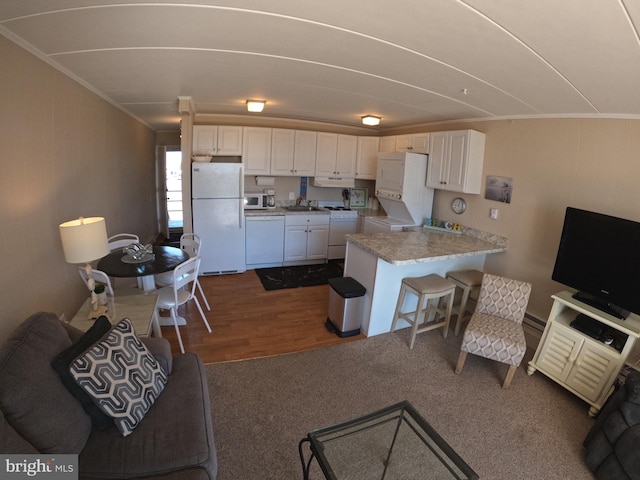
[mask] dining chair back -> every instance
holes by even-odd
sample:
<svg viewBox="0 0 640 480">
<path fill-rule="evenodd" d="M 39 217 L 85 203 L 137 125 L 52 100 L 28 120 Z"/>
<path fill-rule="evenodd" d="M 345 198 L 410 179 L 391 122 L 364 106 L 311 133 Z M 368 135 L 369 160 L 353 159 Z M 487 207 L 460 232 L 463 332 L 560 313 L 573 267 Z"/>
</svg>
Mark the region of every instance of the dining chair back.
<svg viewBox="0 0 640 480">
<path fill-rule="evenodd" d="M 111 252 L 124 248 L 128 246 L 133 243 L 139 243 L 139 237 L 134 234 L 125 233 L 121 233 L 112 236 L 108 238 L 108 246 Z"/>
<path fill-rule="evenodd" d="M 191 233 L 186 233 L 181 236 L 180 241 L 180 248 L 184 251 L 191 257 L 198 256 L 201 246 L 201 239 L 197 234 Z M 154 280 L 157 286 L 161 287 L 173 284 L 173 275 L 171 271 L 154 275 Z M 209 303 L 204 293 L 201 285 L 198 279 L 196 277 L 196 285 L 205 304 L 207 310 L 211 310 Z"/>
<path fill-rule="evenodd" d="M 89 289 L 88 282 L 89 278 L 93 278 L 95 282 L 98 282 L 104 284 L 106 293 L 110 296 L 114 296 L 114 291 L 111 284 L 109 277 L 106 273 L 100 270 L 92 269 L 90 275 L 86 272 L 86 267 L 78 267 L 79 274 Z"/>
<path fill-rule="evenodd" d="M 197 256 L 184 262 L 174 269 L 173 274 L 173 283 L 158 290 L 157 310 L 169 310 L 175 329 L 180 348 L 182 353 L 185 351 L 180 333 L 177 319 L 178 313 L 178 307 L 187 303 L 188 301 L 193 300 L 209 333 L 211 333 L 211 329 L 198 300 L 195 293 L 197 279 L 201 258 Z"/>
</svg>

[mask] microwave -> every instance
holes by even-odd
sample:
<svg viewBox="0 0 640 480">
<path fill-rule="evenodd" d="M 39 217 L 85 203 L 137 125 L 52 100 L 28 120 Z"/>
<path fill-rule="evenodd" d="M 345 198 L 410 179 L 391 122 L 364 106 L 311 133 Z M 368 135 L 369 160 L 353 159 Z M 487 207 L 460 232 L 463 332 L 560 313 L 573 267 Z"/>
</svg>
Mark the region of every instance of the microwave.
<svg viewBox="0 0 640 480">
<path fill-rule="evenodd" d="M 246 193 L 244 196 L 244 209 L 267 209 L 267 195 L 263 193 Z"/>
</svg>

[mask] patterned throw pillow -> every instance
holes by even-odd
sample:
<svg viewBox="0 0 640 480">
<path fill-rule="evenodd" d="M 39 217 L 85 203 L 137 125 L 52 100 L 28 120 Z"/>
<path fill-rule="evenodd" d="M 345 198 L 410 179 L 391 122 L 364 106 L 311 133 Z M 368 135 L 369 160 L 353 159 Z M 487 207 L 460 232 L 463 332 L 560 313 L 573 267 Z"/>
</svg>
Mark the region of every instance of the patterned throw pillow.
<svg viewBox="0 0 640 480">
<path fill-rule="evenodd" d="M 153 356 L 136 335 L 129 319 L 125 318 L 116 325 L 106 337 L 94 345 L 70 364 L 70 372 L 79 386 L 87 392 L 102 411 L 113 418 L 116 426 L 123 436 L 131 434 L 163 390 L 167 380 L 167 376 Z"/>
</svg>

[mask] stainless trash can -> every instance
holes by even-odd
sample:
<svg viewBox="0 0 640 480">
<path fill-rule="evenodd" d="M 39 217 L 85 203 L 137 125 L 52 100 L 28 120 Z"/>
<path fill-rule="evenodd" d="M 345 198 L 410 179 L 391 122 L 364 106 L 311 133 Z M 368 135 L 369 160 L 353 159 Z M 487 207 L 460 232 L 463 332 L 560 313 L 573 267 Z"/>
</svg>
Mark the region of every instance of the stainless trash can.
<svg viewBox="0 0 640 480">
<path fill-rule="evenodd" d="M 335 333 L 341 337 L 348 337 L 360 334 L 360 326 L 362 318 L 363 297 L 367 291 L 361 284 L 351 277 L 340 277 L 327 280 L 330 286 L 328 314 L 326 325 L 327 329 Z"/>
</svg>

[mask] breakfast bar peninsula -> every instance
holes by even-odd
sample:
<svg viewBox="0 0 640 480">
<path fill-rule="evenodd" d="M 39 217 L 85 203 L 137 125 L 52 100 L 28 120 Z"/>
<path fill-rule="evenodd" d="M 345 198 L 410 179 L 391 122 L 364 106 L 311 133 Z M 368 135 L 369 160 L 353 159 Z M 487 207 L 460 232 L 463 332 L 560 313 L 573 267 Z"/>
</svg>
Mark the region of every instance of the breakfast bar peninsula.
<svg viewBox="0 0 640 480">
<path fill-rule="evenodd" d="M 390 332 L 395 308 L 403 277 L 416 277 L 435 273 L 444 277 L 449 271 L 465 269 L 484 269 L 486 255 L 507 251 L 507 238 L 463 227 L 462 234 L 448 231 L 439 231 L 414 227 L 401 232 L 347 235 L 347 244 L 344 275 L 354 278 L 367 289 L 363 300 L 361 332 L 368 336 Z M 408 323 L 401 320 L 399 327 L 408 327 Z M 415 298 L 409 300 L 415 302 Z"/>
</svg>

